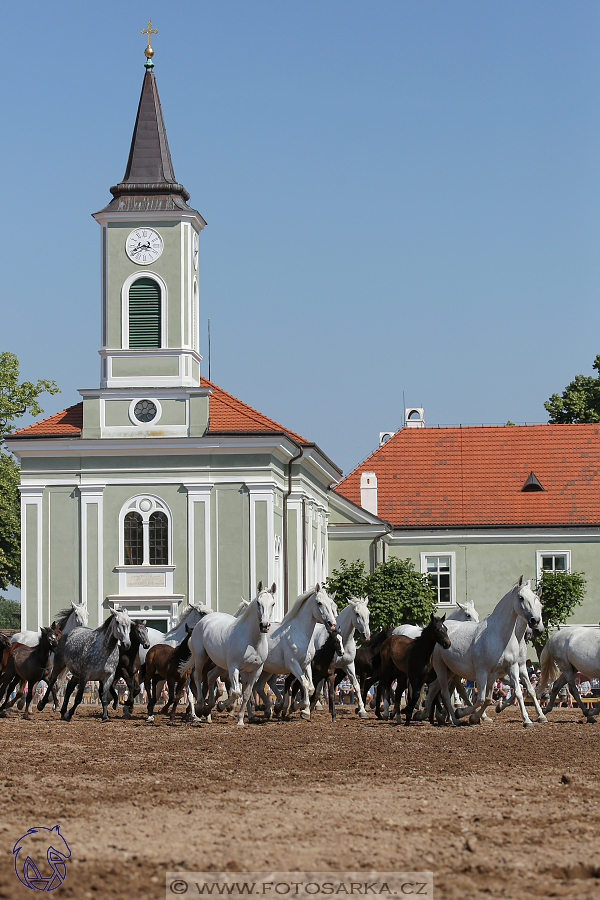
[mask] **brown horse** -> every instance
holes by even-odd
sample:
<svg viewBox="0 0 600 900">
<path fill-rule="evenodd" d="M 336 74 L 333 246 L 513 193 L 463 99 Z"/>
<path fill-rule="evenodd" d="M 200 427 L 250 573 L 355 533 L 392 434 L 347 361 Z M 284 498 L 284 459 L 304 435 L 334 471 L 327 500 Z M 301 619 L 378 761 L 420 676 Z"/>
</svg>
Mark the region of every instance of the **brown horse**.
<svg viewBox="0 0 600 900">
<path fill-rule="evenodd" d="M 33 695 L 34 688 L 40 680 L 47 680 L 52 670 L 51 654 L 55 650 L 61 635 L 51 628 L 41 627 L 40 632 L 40 642 L 34 647 L 29 647 L 15 643 L 8 658 L 6 668 L 0 682 L 0 697 L 6 689 L 6 696 L 0 711 L 2 715 L 8 705 L 12 706 L 21 699 L 24 693 L 25 685 L 28 686 L 24 718 L 29 719 L 29 709 Z M 14 699 L 10 701 L 10 694 L 12 689 L 20 679 L 20 683 L 18 691 Z"/>
<path fill-rule="evenodd" d="M 10 639 L 0 632 L 0 676 L 3 673 L 13 646 L 11 643 Z"/>
<path fill-rule="evenodd" d="M 406 716 L 405 725 L 409 725 L 423 685 L 431 668 L 431 658 L 435 644 L 439 643 L 444 649 L 450 648 L 450 639 L 444 622 L 446 617 L 437 617 L 432 614 L 430 621 L 419 637 L 412 639 L 402 635 L 392 635 L 386 639 L 381 648 L 381 676 L 377 693 L 377 707 L 381 692 L 388 696 L 395 678 L 397 681 L 394 712 L 397 724 L 401 723 L 400 707 L 402 695 L 408 684 L 408 698 L 405 710 Z"/>
<path fill-rule="evenodd" d="M 191 665 L 191 652 L 188 646 L 190 636 L 193 630 L 186 623 L 185 627 L 187 633 L 181 644 L 174 648 L 166 644 L 156 644 L 148 650 L 145 661 L 145 685 L 148 701 L 148 722 L 154 721 L 154 708 L 157 701 L 156 692 L 158 682 L 166 680 L 169 692 L 169 698 L 167 704 L 162 708 L 162 712 L 166 714 L 169 706 L 172 704 L 170 720 L 173 724 L 177 705 L 183 694 L 187 680 L 193 669 Z M 191 667 L 186 669 L 184 664 L 189 661 Z M 183 665 L 184 671 L 178 671 Z"/>
</svg>

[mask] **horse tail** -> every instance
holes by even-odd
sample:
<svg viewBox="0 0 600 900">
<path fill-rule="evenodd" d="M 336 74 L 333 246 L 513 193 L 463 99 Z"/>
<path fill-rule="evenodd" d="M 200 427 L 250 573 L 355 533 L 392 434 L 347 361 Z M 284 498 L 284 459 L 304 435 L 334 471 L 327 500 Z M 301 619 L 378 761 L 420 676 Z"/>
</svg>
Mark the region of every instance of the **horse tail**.
<svg viewBox="0 0 600 900">
<path fill-rule="evenodd" d="M 541 669 L 539 684 L 536 692 L 538 698 L 543 694 L 549 681 L 554 681 L 560 676 L 560 671 L 554 659 L 548 642 L 544 648 L 540 657 Z"/>
</svg>

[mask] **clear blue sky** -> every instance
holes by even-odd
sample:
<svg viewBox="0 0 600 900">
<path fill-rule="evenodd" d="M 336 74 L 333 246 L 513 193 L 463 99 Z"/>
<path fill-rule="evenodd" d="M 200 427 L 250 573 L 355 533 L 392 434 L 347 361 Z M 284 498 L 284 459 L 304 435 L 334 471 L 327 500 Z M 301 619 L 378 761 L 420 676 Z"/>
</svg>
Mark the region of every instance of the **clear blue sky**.
<svg viewBox="0 0 600 900">
<path fill-rule="evenodd" d="M 403 403 L 425 406 L 427 423 L 496 423 L 547 420 L 543 402 L 579 372 L 588 372 L 599 348 L 598 307 L 600 288 L 600 5 L 596 2 L 421 2 L 336 0 L 289 3 L 242 0 L 141 4 L 64 2 L 4 4 L 2 19 L 2 212 L 0 224 L 2 279 L 1 348 L 17 353 L 26 379 L 55 378 L 64 393 L 43 403 L 48 414 L 80 400 L 76 389 L 94 387 L 99 380 L 99 228 L 90 215 L 110 200 L 108 188 L 123 176 L 144 69 L 142 29 L 152 14 L 157 78 L 176 174 L 209 224 L 201 236 L 201 316 L 205 362 L 207 316 L 211 316 L 213 381 L 319 445 L 347 472 L 376 446 L 379 431 L 399 427 Z"/>
</svg>

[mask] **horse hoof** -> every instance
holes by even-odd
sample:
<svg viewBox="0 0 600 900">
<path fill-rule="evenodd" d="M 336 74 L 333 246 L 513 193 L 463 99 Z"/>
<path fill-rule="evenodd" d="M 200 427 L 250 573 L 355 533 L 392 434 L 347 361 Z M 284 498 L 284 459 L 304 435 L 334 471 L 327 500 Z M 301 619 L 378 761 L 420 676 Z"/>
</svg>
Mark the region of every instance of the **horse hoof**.
<svg viewBox="0 0 600 900">
<path fill-rule="evenodd" d="M 500 702 L 496 705 L 495 710 L 495 712 L 498 714 L 502 712 L 502 703 Z"/>
<path fill-rule="evenodd" d="M 239 727 L 245 727 L 245 724 L 243 720 L 238 720 L 237 725 Z"/>
<path fill-rule="evenodd" d="M 358 712 L 359 717 L 363 719 L 369 718 L 368 717 L 368 713 L 365 711 L 367 710 L 362 710 Z"/>
<path fill-rule="evenodd" d="M 535 727 L 535 724 L 530 720 L 528 720 L 523 722 L 523 726 L 524 728 L 528 728 Z"/>
<path fill-rule="evenodd" d="M 310 719 L 310 712 L 305 710 L 301 710 L 300 715 L 301 718 L 307 721 L 311 720 Z"/>
<path fill-rule="evenodd" d="M 547 724 L 548 720 L 546 716 L 542 714 L 543 715 L 538 716 L 537 721 L 538 723 L 543 724 Z"/>
<path fill-rule="evenodd" d="M 154 716 L 152 715 L 147 717 L 147 722 L 152 723 L 154 722 Z"/>
<path fill-rule="evenodd" d="M 593 716 L 589 716 L 586 718 L 586 722 L 589 724 L 596 724 L 596 718 Z"/>
</svg>

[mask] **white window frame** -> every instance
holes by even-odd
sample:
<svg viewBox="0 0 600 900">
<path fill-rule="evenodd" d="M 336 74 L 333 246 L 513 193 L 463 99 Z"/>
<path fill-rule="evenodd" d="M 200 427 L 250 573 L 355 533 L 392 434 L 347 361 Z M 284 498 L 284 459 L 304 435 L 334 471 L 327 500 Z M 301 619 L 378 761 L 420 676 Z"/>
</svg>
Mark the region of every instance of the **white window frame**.
<svg viewBox="0 0 600 900">
<path fill-rule="evenodd" d="M 154 271 L 136 271 L 126 279 L 123 285 L 121 293 L 121 316 L 122 322 L 121 349 L 129 349 L 129 290 L 132 284 L 137 280 L 141 278 L 149 278 L 157 283 L 161 292 L 161 348 L 147 348 L 150 350 L 163 350 L 168 349 L 167 330 L 167 285 L 163 278 Z"/>
<path fill-rule="evenodd" d="M 565 556 L 566 568 L 563 570 L 553 570 L 556 571 L 563 571 L 567 573 L 571 573 L 571 550 L 566 550 L 553 549 L 551 550 L 536 550 L 536 571 L 538 580 L 540 579 L 542 571 L 542 558 L 545 556 Z"/>
<path fill-rule="evenodd" d="M 129 499 L 122 507 L 119 516 L 119 566 L 125 566 L 124 534 L 124 524 L 125 516 L 130 512 L 136 512 L 141 515 L 143 528 L 143 562 L 141 566 L 127 567 L 136 570 L 143 570 L 161 571 L 168 567 L 172 567 L 172 518 L 171 511 L 163 500 L 153 494 L 141 494 Z M 163 565 L 149 565 L 149 525 L 150 517 L 155 512 L 162 512 L 166 514 L 168 522 L 168 562 Z M 139 504 L 147 505 L 145 501 L 149 501 L 149 508 L 144 510 Z"/>
<path fill-rule="evenodd" d="M 420 560 L 421 574 L 428 575 L 427 564 L 428 557 L 449 557 L 450 561 L 450 587 L 451 599 L 449 603 L 438 603 L 438 607 L 446 609 L 457 606 L 456 583 L 456 551 L 434 550 L 429 551 L 424 551 L 420 553 Z"/>
</svg>

